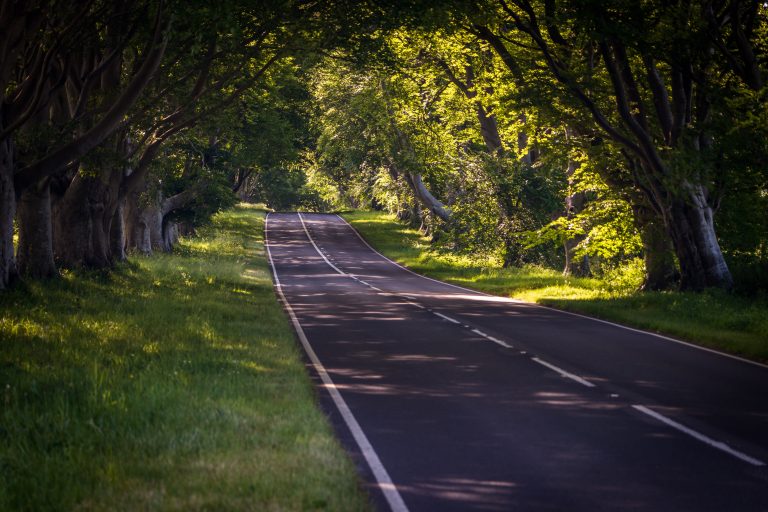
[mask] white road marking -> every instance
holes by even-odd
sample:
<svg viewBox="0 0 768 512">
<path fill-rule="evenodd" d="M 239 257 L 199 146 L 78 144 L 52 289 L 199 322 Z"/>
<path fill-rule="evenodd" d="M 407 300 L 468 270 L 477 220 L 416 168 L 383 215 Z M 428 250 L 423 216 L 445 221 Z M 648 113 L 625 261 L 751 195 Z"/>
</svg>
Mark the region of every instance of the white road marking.
<svg viewBox="0 0 768 512">
<path fill-rule="evenodd" d="M 506 348 L 513 348 L 513 346 L 505 342 L 487 334 L 477 329 L 472 328 L 472 332 L 493 342 Z"/>
<path fill-rule="evenodd" d="M 323 253 L 317 245 L 309 233 L 309 232 L 301 214 L 302 213 L 298 213 L 298 216 L 301 222 L 303 228 L 309 240 L 317 252 L 329 266 L 330 266 L 338 273 L 342 275 L 347 275 L 342 271 L 332 263 L 328 259 Z M 265 221 L 265 232 L 266 230 L 266 219 Z"/>
<path fill-rule="evenodd" d="M 543 308 L 558 313 L 577 317 L 613 326 L 621 329 L 643 334 L 675 343 L 694 349 L 707 352 L 763 368 L 768 369 L 768 365 L 716 350 L 698 345 L 653 332 L 635 328 L 573 312 L 553 308 L 539 304 L 508 297 L 503 297 L 445 282 L 420 274 L 388 258 L 372 247 L 348 221 L 339 215 L 335 214 L 343 223 L 347 225 L 368 248 L 385 260 L 409 273 L 427 280 L 467 292 L 472 295 L 491 297 L 510 303 L 523 304 Z"/>
<path fill-rule="evenodd" d="M 648 335 L 696 349 L 767 369 L 768 365 L 697 345 L 659 334 L 568 311 L 553 308 L 512 298 L 498 297 L 501 301 L 540 307 L 557 313 L 564 314 L 613 326 L 621 329 Z M 642 405 L 631 405 L 634 409 L 655 419 L 710 446 L 720 450 L 754 466 L 766 466 L 765 462 L 759 460 L 687 427 Z M 347 225 L 368 248 L 383 259 L 409 273 L 427 280 L 464 291 L 476 296 L 497 297 L 487 293 L 444 282 L 419 274 L 388 258 L 376 250 L 363 238 L 361 234 L 344 219 L 337 215 L 340 220 Z M 533 361 L 554 371 L 564 377 L 591 388 L 596 386 L 592 382 L 562 369 L 537 357 L 532 357 Z M 452 323 L 462 325 L 459 321 L 414 302 L 406 301 L 410 304 L 426 310 Z M 314 243 L 299 213 L 304 230 L 315 248 L 332 268 L 341 274 L 346 274 L 329 262 Z M 474 333 L 508 348 L 513 347 L 476 329 L 471 329 Z M 267 244 L 267 250 L 275 277 L 278 290 L 287 307 L 290 308 L 282 293 Z M 391 481 L 388 485 L 379 484 L 386 496 L 387 489 L 392 489 L 402 504 L 402 499 Z M 611 394 L 611 398 L 619 398 L 618 394 Z M 297 332 L 301 332 L 296 319 Z M 288 309 L 293 319 L 292 310 Z M 363 283 L 372 288 L 368 283 Z M 522 355 L 527 351 L 521 351 Z"/>
<path fill-rule="evenodd" d="M 568 372 L 558 367 L 539 358 L 533 357 L 531 359 L 539 364 L 544 366 L 558 373 L 563 377 L 568 378 L 583 385 L 587 387 L 594 387 L 596 385 L 574 374 Z"/>
<path fill-rule="evenodd" d="M 457 320 L 440 313 L 439 312 L 431 311 L 434 315 L 438 316 L 444 319 L 455 324 L 459 324 L 460 326 L 460 322 Z"/>
<path fill-rule="evenodd" d="M 715 440 L 707 436 L 685 426 L 647 407 L 640 405 L 633 405 L 632 407 L 637 410 L 704 443 L 731 455 L 754 466 L 762 467 L 766 465 L 763 461 L 759 460 L 732 448 L 726 444 Z"/>
<path fill-rule="evenodd" d="M 351 224 L 338 214 L 335 214 L 341 221 L 347 225 L 368 248 L 373 252 L 385 260 L 398 267 L 412 274 L 425 279 L 444 285 L 459 289 L 464 291 L 468 291 L 474 294 L 483 294 L 488 296 L 492 295 L 480 292 L 449 283 L 441 281 L 419 274 L 408 268 L 392 260 L 373 248 Z M 507 300 L 513 300 L 512 298 Z"/>
<path fill-rule="evenodd" d="M 427 309 L 426 307 L 411 301 L 414 297 L 400 296 L 406 300 L 406 303 L 424 309 L 450 322 L 471 330 L 482 337 L 505 348 L 514 348 L 505 342 L 473 328 L 470 325 L 464 324 L 457 320 L 440 313 Z M 361 279 L 354 275 L 344 272 L 334 265 L 320 249 L 309 232 L 301 213 L 298 213 L 298 217 L 309 240 L 315 249 L 325 261 L 329 265 L 337 272 L 342 275 L 348 276 L 360 283 L 370 288 L 379 292 L 384 291 Z M 380 254 L 364 241 L 357 231 L 352 228 L 357 235 L 370 249 L 392 263 L 420 277 L 424 277 L 438 283 L 447 284 L 415 273 Z M 394 297 L 398 294 L 392 294 Z M 337 215 L 338 218 L 344 219 Z M 462 289 L 461 287 L 456 287 Z"/>
<path fill-rule="evenodd" d="M 393 512 L 409 512 L 400 494 L 377 454 L 333 381 L 311 346 L 295 313 L 284 295 L 277 271 L 272 258 L 268 240 L 268 229 L 269 213 L 265 220 L 265 246 L 272 271 L 276 288 L 281 298 L 303 347 L 340 413 L 373 473 L 379 487 Z"/>
</svg>

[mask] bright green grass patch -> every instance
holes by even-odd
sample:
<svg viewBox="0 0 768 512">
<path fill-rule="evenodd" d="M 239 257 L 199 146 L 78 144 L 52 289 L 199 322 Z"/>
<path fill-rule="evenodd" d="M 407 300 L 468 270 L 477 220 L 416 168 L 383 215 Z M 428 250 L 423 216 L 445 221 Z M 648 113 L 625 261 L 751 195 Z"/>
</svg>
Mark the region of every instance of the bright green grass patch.
<svg viewBox="0 0 768 512">
<path fill-rule="evenodd" d="M 318 411 L 312 388 L 286 317 L 275 299 L 263 247 L 263 212 L 242 206 L 217 216 L 213 227 L 196 238 L 183 242 L 175 254 L 134 258 L 111 273 L 77 272 L 51 282 L 32 282 L 0 296 L 0 510 L 369 510 L 368 497 L 361 491 L 353 466 L 335 439 L 325 417 Z"/>
<path fill-rule="evenodd" d="M 557 271 L 535 267 L 502 269 L 497 262 L 442 252 L 431 248 L 428 240 L 415 230 L 404 227 L 391 216 L 380 212 L 351 212 L 343 215 L 373 246 L 392 259 L 422 274 L 448 282 L 498 295 L 512 297 L 585 314 L 671 335 L 710 347 L 762 361 L 768 361 L 768 302 L 765 298 L 749 299 L 713 290 L 700 293 L 664 292 L 642 293 L 636 291 L 642 281 L 642 266 L 639 260 L 624 268 L 613 271 L 600 278 L 565 278 Z"/>
</svg>

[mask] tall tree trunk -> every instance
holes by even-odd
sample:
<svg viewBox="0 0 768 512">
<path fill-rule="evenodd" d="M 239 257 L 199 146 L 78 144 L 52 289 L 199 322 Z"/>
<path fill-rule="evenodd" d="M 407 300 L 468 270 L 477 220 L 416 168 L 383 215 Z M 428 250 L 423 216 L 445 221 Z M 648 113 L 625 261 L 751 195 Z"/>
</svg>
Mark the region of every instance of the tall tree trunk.
<svg viewBox="0 0 768 512">
<path fill-rule="evenodd" d="M 39 183 L 29 187 L 22 193 L 18 206 L 17 214 L 19 233 L 17 256 L 18 267 L 21 274 L 37 278 L 49 278 L 59 275 L 54 261 L 50 185 L 48 178 Z"/>
<path fill-rule="evenodd" d="M 585 255 L 579 258 L 575 257 L 574 252 L 579 243 L 584 240 L 584 235 L 579 235 L 569 239 L 566 239 L 564 243 L 565 257 L 565 263 L 563 275 L 568 276 L 584 277 L 590 275 L 590 266 L 588 256 Z M 570 192 L 575 185 L 574 175 L 579 166 L 576 161 L 569 157 L 568 165 L 566 171 L 566 175 L 568 180 L 569 192 L 566 198 L 566 218 L 571 219 L 575 216 L 583 211 L 586 198 L 584 192 Z M 566 127 L 566 138 L 572 137 L 573 133 L 573 128 Z"/>
<path fill-rule="evenodd" d="M 580 242 L 585 239 L 583 234 L 564 240 L 565 263 L 562 275 L 569 276 L 582 277 L 590 275 L 590 265 L 588 256 L 576 257 L 574 253 L 576 248 Z M 570 219 L 583 210 L 586 195 L 582 192 L 577 192 L 568 195 L 566 198 L 566 218 Z"/>
<path fill-rule="evenodd" d="M 109 169 L 100 171 L 98 176 L 88 175 L 82 172 L 77 175 L 68 189 L 57 210 L 54 233 L 55 255 L 62 265 L 69 267 L 84 266 L 94 268 L 107 268 L 112 266 L 110 232 L 114 215 L 117 209 L 119 182 L 122 173 Z"/>
<path fill-rule="evenodd" d="M 126 202 L 125 198 L 119 199 L 115 213 L 112 218 L 112 225 L 110 231 L 110 251 L 114 262 L 122 262 L 127 259 L 126 250 L 127 241 L 126 230 L 126 222 L 125 218 Z"/>
<path fill-rule="evenodd" d="M 677 285 L 680 275 L 676 265 L 672 243 L 661 219 L 650 209 L 641 205 L 633 204 L 633 211 L 635 223 L 639 231 L 643 247 L 643 255 L 645 270 L 644 282 L 641 288 L 644 291 L 656 291 L 669 289 Z"/>
<path fill-rule="evenodd" d="M 706 194 L 702 185 L 686 183 L 686 197 L 673 199 L 665 220 L 681 267 L 681 278 L 680 287 L 684 290 L 700 290 L 707 287 L 717 287 L 731 290 L 733 286 L 733 280 L 720 248 L 715 232 L 712 209 L 706 201 Z"/>
<path fill-rule="evenodd" d="M 12 139 L 8 137 L 0 142 L 0 290 L 6 289 L 14 283 L 18 276 L 14 253 L 13 237 L 14 233 L 14 219 L 16 212 L 16 200 L 13 175 L 14 171 L 14 151 Z M 0 121 L 0 130 L 4 126 Z"/>
<path fill-rule="evenodd" d="M 141 211 L 140 216 L 141 223 L 145 230 L 144 237 L 148 238 L 150 250 L 149 254 L 156 250 L 164 251 L 163 240 L 163 216 L 160 201 L 159 192 L 154 199 Z"/>
<path fill-rule="evenodd" d="M 160 207 L 161 223 L 162 229 L 160 246 L 164 252 L 171 252 L 174 245 L 178 242 L 179 236 L 179 230 L 177 222 L 169 220 L 169 214 L 189 204 L 197 196 L 197 190 L 194 188 L 189 188 L 170 197 L 160 200 Z"/>
<path fill-rule="evenodd" d="M 481 135 L 490 154 L 495 155 L 503 151 L 503 145 L 495 115 L 489 114 L 483 105 L 479 101 L 476 104 L 476 113 L 480 127 Z"/>
<path fill-rule="evenodd" d="M 165 221 L 163 224 L 163 250 L 166 252 L 171 252 L 179 239 L 179 233 L 178 224 L 173 221 Z"/>
<path fill-rule="evenodd" d="M 417 200 L 430 211 L 445 222 L 449 222 L 451 218 L 450 212 L 441 201 L 434 197 L 423 182 L 420 174 L 407 171 L 404 175 L 405 179 Z"/>
<path fill-rule="evenodd" d="M 150 232 L 144 213 L 143 202 L 144 204 L 144 193 L 140 191 L 135 191 L 128 194 L 125 198 L 124 214 L 125 220 L 126 247 L 129 251 L 134 250 L 142 254 L 147 255 L 152 254 L 152 246 Z"/>
</svg>

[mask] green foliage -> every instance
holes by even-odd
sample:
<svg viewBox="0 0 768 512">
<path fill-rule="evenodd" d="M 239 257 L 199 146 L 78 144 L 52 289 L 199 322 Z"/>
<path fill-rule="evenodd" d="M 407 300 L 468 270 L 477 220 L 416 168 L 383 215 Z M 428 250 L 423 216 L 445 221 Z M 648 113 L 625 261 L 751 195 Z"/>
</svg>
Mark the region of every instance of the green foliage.
<svg viewBox="0 0 768 512">
<path fill-rule="evenodd" d="M 175 254 L 136 258 L 110 273 L 67 273 L 62 280 L 28 283 L 25 288 L 0 295 L 0 487 L 0 509 L 20 511 L 45 510 L 369 510 L 367 499 L 360 490 L 354 467 L 333 436 L 327 420 L 319 410 L 290 326 L 274 295 L 263 247 L 263 213 L 252 208 L 241 207 L 214 217 L 214 225 L 199 238 L 185 240 Z"/>
<path fill-rule="evenodd" d="M 639 234 L 634 224 L 633 216 L 628 204 L 623 200 L 607 198 L 590 201 L 582 211 L 570 217 L 562 216 L 551 222 L 539 230 L 526 232 L 525 239 L 529 247 L 534 247 L 544 243 L 564 244 L 565 240 L 574 239 L 580 240 L 575 247 L 574 257 L 591 256 L 614 262 L 636 256 L 641 252 L 642 246 Z"/>
<path fill-rule="evenodd" d="M 292 166 L 285 168 L 276 167 L 257 171 L 254 177 L 256 183 L 251 198 L 256 201 L 265 203 L 268 208 L 279 211 L 302 209 L 313 211 L 325 211 L 330 208 L 330 204 L 319 192 L 308 185 L 305 169 L 299 166 Z"/>
</svg>

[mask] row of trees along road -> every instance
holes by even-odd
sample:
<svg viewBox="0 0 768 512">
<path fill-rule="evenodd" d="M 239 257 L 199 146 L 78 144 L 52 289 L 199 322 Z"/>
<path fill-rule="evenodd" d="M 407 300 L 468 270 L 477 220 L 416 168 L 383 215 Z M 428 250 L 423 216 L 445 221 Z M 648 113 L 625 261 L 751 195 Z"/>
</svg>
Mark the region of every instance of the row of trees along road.
<svg viewBox="0 0 768 512">
<path fill-rule="evenodd" d="M 244 1 L 93 0 L 69 4 L 4 0 L 0 7 L 0 289 L 9 286 L 19 274 L 55 276 L 58 266 L 108 267 L 125 257 L 126 250 L 169 250 L 179 233 L 239 196 L 262 200 L 275 207 L 365 205 L 387 209 L 432 232 L 434 241 L 458 250 L 492 254 L 506 265 L 563 264 L 567 273 L 588 274 L 596 261 L 614 263 L 643 256 L 646 289 L 732 287 L 736 276 L 768 266 L 768 115 L 765 80 L 768 63 L 768 9 L 763 2 L 732 0 L 629 1 L 509 0 L 376 2 Z"/>
<path fill-rule="evenodd" d="M 768 127 L 765 76 L 768 63 L 768 8 L 764 2 L 720 1 L 626 1 L 594 2 L 498 0 L 470 2 L 442 9 L 422 5 L 421 14 L 379 38 L 378 66 L 357 66 L 338 59 L 318 73 L 313 91 L 319 104 L 316 168 L 346 191 L 351 183 L 406 219 L 415 215 L 452 232 L 451 245 L 492 248 L 510 265 L 533 259 L 553 263 L 554 245 L 542 245 L 537 253 L 530 247 L 554 241 L 564 244 L 566 272 L 589 273 L 588 254 L 619 258 L 642 252 L 646 271 L 645 289 L 734 287 L 728 259 L 743 273 L 765 265 Z"/>
<path fill-rule="evenodd" d="M 294 55 L 331 43 L 343 5 L 306 1 L 235 1 L 95 0 L 68 2 L 3 0 L 0 4 L 0 246 L 0 289 L 10 286 L 20 274 L 41 277 L 57 275 L 57 266 L 105 268 L 124 258 L 126 249 L 169 249 L 178 233 L 178 219 L 194 220 L 235 199 L 231 189 L 240 185 L 224 172 L 240 175 L 266 156 L 243 145 L 243 138 L 255 129 L 249 123 L 269 105 L 261 92 L 274 87 L 275 77 L 294 67 Z"/>
</svg>

